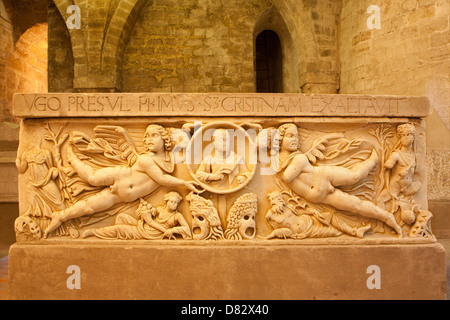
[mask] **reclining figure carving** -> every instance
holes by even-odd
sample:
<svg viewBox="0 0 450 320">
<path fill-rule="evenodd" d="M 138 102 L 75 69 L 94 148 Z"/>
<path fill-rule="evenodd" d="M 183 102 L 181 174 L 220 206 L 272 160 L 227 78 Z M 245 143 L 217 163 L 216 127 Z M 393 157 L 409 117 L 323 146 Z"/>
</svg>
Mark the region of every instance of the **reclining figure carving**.
<svg viewBox="0 0 450 320">
<path fill-rule="evenodd" d="M 282 181 L 288 185 L 294 192 L 310 202 L 315 203 L 328 205 L 336 209 L 361 215 L 368 218 L 373 218 L 382 221 L 395 230 L 398 235 L 402 236 L 402 230 L 395 220 L 394 216 L 390 213 L 378 207 L 372 202 L 364 200 L 343 191 L 339 188 L 353 185 L 365 178 L 378 163 L 379 159 L 375 150 L 373 149 L 369 157 L 365 160 L 355 165 L 351 169 L 340 166 L 334 166 L 326 165 L 320 166 L 314 165 L 315 158 L 324 157 L 322 152 L 325 148 L 324 143 L 328 142 L 326 136 L 322 138 L 306 153 L 302 153 L 299 149 L 300 143 L 298 129 L 296 125 L 292 123 L 288 123 L 280 126 L 277 131 L 276 142 L 275 146 L 279 151 L 280 164 L 278 168 L 278 174 Z"/>
<path fill-rule="evenodd" d="M 91 236 L 95 236 L 102 239 L 111 239 L 134 240 L 138 239 L 157 240 L 165 238 L 172 239 L 176 239 L 175 234 L 181 235 L 183 239 L 191 239 L 192 237 L 189 226 L 181 213 L 176 210 L 182 199 L 181 195 L 177 192 L 169 192 L 164 197 L 165 205 L 154 208 L 151 204 L 141 198 L 141 202 L 136 212 L 137 218 L 125 213 L 120 213 L 116 218 L 114 225 L 105 227 L 86 230 L 83 234 L 83 238 Z"/>
<path fill-rule="evenodd" d="M 79 158 L 70 146 L 68 150 L 68 159 L 73 169 L 83 181 L 94 187 L 104 187 L 100 191 L 84 200 L 76 202 L 73 206 L 63 210 L 53 212 L 52 221 L 43 234 L 48 237 L 50 233 L 60 226 L 62 222 L 72 219 L 104 211 L 119 203 L 127 203 L 135 201 L 152 193 L 161 186 L 172 187 L 183 186 L 193 191 L 198 191 L 195 186 L 195 182 L 185 181 L 170 175 L 174 169 L 174 164 L 169 152 L 173 146 L 169 132 L 163 126 L 151 124 L 147 127 L 143 140 L 145 149 L 143 153 L 138 153 L 131 138 L 124 128 L 116 126 L 96 126 L 97 142 L 103 142 L 108 138 L 115 145 L 114 149 L 121 150 L 122 154 L 118 156 L 129 161 L 127 165 L 121 165 L 96 169 Z"/>
<path fill-rule="evenodd" d="M 324 211 L 320 211 L 307 204 L 300 202 L 298 197 L 294 197 L 288 193 L 276 190 L 268 194 L 269 201 L 271 205 L 271 209 L 267 213 L 265 217 L 267 221 L 274 230 L 262 239 L 283 238 L 291 238 L 296 239 L 313 238 L 334 237 L 346 234 L 360 238 L 363 238 L 365 232 L 371 228 L 370 224 L 355 223 L 351 224 L 334 212 Z M 283 194 L 288 194 L 288 200 L 284 199 Z"/>
</svg>

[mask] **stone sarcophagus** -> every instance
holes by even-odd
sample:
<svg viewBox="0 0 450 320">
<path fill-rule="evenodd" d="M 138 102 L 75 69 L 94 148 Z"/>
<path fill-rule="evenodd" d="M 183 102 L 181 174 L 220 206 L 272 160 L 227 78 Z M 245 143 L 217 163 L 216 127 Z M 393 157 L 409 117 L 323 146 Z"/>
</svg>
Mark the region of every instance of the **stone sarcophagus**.
<svg viewBox="0 0 450 320">
<path fill-rule="evenodd" d="M 153 272 L 139 278 L 130 271 L 130 277 L 140 281 L 116 281 L 117 288 L 106 298 L 255 298 L 274 299 L 347 297 L 406 297 L 401 282 L 416 274 L 404 270 L 419 265 L 440 270 L 421 280 L 413 281 L 418 298 L 442 298 L 444 255 L 431 230 L 432 213 L 427 209 L 425 130 L 423 118 L 431 112 L 427 98 L 418 97 L 341 95 L 268 94 L 15 94 L 14 114 L 22 119 L 18 155 L 20 214 L 15 223 L 17 242 L 11 249 L 11 293 L 17 297 L 34 297 L 40 292 L 60 292 L 58 297 L 79 298 L 103 297 L 102 276 L 93 274 L 100 268 L 112 279 L 123 277 L 122 269 L 150 268 Z M 47 265 L 46 271 L 57 284 L 41 285 L 33 292 L 23 290 L 18 274 L 24 271 L 13 262 L 25 253 L 30 264 Z M 83 272 L 91 275 L 78 290 L 66 287 L 64 272 L 48 270 L 50 264 L 79 266 Z M 384 281 L 386 290 L 372 290 L 365 280 L 367 267 L 377 264 L 393 284 Z M 280 273 L 287 273 L 282 292 L 271 288 L 271 279 L 280 277 Z M 342 265 L 340 276 L 329 270 L 329 258 Z M 181 275 L 174 278 L 163 275 L 175 262 Z M 360 277 L 350 281 L 342 270 L 355 274 L 355 268 L 364 269 Z M 331 283 L 311 284 L 313 277 L 330 278 Z M 399 260 L 393 265 L 379 266 L 391 262 L 393 255 Z M 99 267 L 99 256 L 108 266 Z M 190 275 L 202 273 L 191 283 Z M 354 261 L 347 267 L 349 253 Z"/>
</svg>

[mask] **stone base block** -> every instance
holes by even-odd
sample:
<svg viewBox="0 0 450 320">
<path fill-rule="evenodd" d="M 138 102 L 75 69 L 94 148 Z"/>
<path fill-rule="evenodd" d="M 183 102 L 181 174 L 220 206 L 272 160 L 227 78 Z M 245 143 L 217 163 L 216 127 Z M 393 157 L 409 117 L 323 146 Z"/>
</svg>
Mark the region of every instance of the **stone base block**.
<svg viewBox="0 0 450 320">
<path fill-rule="evenodd" d="M 173 241 L 157 243 L 141 242 L 73 242 L 69 243 L 39 243 L 15 244 L 11 247 L 9 257 L 9 293 L 11 299 L 138 299 L 225 300 L 342 299 L 446 299 L 445 251 L 439 243 L 406 244 L 363 244 L 355 245 L 303 244 L 279 244 L 283 241 L 275 241 L 267 245 L 228 243 L 200 243 L 180 244 Z"/>
</svg>

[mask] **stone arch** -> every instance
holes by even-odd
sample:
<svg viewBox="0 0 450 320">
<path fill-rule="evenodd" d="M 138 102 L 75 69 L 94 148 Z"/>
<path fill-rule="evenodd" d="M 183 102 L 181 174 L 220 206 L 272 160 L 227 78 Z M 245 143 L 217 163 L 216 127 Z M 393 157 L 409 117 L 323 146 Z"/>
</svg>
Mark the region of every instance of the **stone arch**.
<svg viewBox="0 0 450 320">
<path fill-rule="evenodd" d="M 290 68 L 291 72 L 284 75 L 286 81 L 285 90 L 287 92 L 322 93 L 336 93 L 340 82 L 336 78 L 336 71 L 331 69 L 326 63 L 323 63 L 320 53 L 321 49 L 317 39 L 317 28 L 312 17 L 311 8 L 306 2 L 295 0 L 285 0 L 281 1 L 273 1 L 273 6 L 261 14 L 255 26 L 255 33 L 264 26 L 269 26 L 268 28 L 278 33 L 283 43 L 283 49 L 286 53 L 292 52 L 291 62 L 285 63 L 285 70 Z M 286 59 L 291 55 L 286 54 Z"/>
<path fill-rule="evenodd" d="M 37 23 L 24 32 L 16 42 L 14 50 L 8 56 L 6 60 L 6 97 L 7 101 L 12 101 L 13 94 L 18 92 L 25 93 L 33 93 L 37 92 L 44 93 L 48 91 L 47 74 L 47 57 L 48 39 L 47 37 L 48 23 Z M 12 122 L 11 110 L 5 110 L 5 117 Z"/>
<path fill-rule="evenodd" d="M 13 43 L 15 45 L 21 36 L 28 30 L 38 23 L 47 23 L 47 0 L 0 0 L 0 11 L 6 12 L 7 19 L 12 23 L 13 29 Z"/>
<path fill-rule="evenodd" d="M 125 49 L 130 37 L 130 34 L 137 19 L 142 9 L 149 4 L 149 1 L 143 0 L 122 0 L 118 5 L 109 23 L 105 34 L 105 38 L 103 43 L 101 57 L 102 69 L 116 70 L 118 76 L 118 87 L 122 88 L 122 71 L 121 71 Z"/>
<path fill-rule="evenodd" d="M 72 51 L 74 62 L 74 80 L 79 77 L 88 77 L 88 57 L 86 43 L 82 31 L 77 29 L 69 29 L 70 41 L 71 41 Z M 72 15 L 69 13 L 67 13 L 67 8 L 74 4 L 73 1 L 67 0 L 53 0 L 53 1 L 62 17 L 65 22 Z"/>
<path fill-rule="evenodd" d="M 37 23 L 22 34 L 16 43 L 16 44 L 14 53 L 8 63 L 16 66 L 15 70 L 19 71 L 16 75 L 16 81 L 18 85 L 16 92 L 47 92 L 47 56 L 48 40 L 47 36 L 48 28 L 48 23 Z M 21 66 L 17 66 L 17 62 L 21 64 Z"/>
<path fill-rule="evenodd" d="M 79 3 L 81 10 L 81 29 L 75 29 L 69 30 L 72 45 L 72 49 L 74 61 L 74 88 L 85 90 L 104 91 L 120 91 L 122 86 L 121 82 L 121 64 L 123 57 L 124 48 L 126 45 L 129 33 L 140 11 L 148 2 L 147 0 L 122 0 L 111 3 L 112 15 L 103 16 L 104 21 L 89 21 L 89 14 L 83 14 L 84 11 L 89 11 L 89 8 L 84 8 L 85 4 L 78 0 L 53 0 L 65 22 L 70 17 L 71 13 L 67 13 L 67 7 Z M 103 35 L 92 41 L 88 38 L 86 27 L 91 23 L 95 25 L 103 23 L 105 24 Z M 98 56 L 91 54 L 97 51 L 99 52 Z M 98 31 L 98 26 L 95 27 Z"/>
<path fill-rule="evenodd" d="M 256 39 L 259 34 L 265 30 L 270 30 L 275 32 L 280 39 L 283 55 L 282 60 L 283 71 L 282 69 L 283 77 L 283 87 L 284 92 L 299 92 L 299 81 L 297 69 L 299 69 L 298 62 L 298 51 L 293 41 L 293 39 L 284 19 L 275 6 L 273 6 L 262 13 L 256 21 L 253 34 L 254 44 L 256 43 Z M 254 49 L 255 59 L 256 57 L 256 49 Z"/>
</svg>

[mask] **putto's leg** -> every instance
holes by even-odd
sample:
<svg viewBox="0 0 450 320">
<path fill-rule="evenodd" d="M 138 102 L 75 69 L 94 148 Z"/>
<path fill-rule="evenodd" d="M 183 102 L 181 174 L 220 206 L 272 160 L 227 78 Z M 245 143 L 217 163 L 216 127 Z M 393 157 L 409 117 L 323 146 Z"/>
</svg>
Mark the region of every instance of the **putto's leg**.
<svg viewBox="0 0 450 320">
<path fill-rule="evenodd" d="M 356 165 L 351 169 L 335 166 L 330 166 L 328 172 L 330 179 L 331 184 L 336 187 L 343 186 L 349 186 L 357 183 L 369 175 L 370 171 L 376 166 L 379 160 L 378 156 L 375 150 L 373 150 L 369 158 Z"/>
<path fill-rule="evenodd" d="M 54 212 L 52 216 L 52 220 L 50 224 L 46 229 L 44 233 L 44 237 L 48 237 L 50 233 L 54 231 L 64 222 L 68 220 L 80 217 L 87 215 L 91 215 L 98 212 L 101 212 L 110 208 L 116 203 L 121 202 L 119 198 L 111 192 L 109 188 L 105 188 L 105 189 L 93 196 L 85 200 L 77 202 L 72 206 L 64 210 L 60 211 Z"/>
<path fill-rule="evenodd" d="M 78 158 L 73 151 L 73 149 L 69 146 L 67 153 L 68 160 L 72 167 L 78 174 L 82 180 L 88 183 L 93 186 L 109 186 L 114 184 L 117 173 L 115 167 L 111 167 L 98 169 L 95 169 Z"/>
<path fill-rule="evenodd" d="M 61 219 L 60 218 L 61 212 L 53 212 L 53 216 L 51 222 L 45 230 L 44 233 L 44 238 L 48 238 L 51 232 L 52 232 L 58 228 L 62 223 Z"/>
<path fill-rule="evenodd" d="M 94 175 L 94 169 L 88 165 L 87 165 L 77 157 L 73 151 L 73 147 L 69 146 L 67 152 L 67 156 L 68 160 L 72 167 L 84 181 L 88 181 L 89 177 Z"/>
<path fill-rule="evenodd" d="M 369 201 L 362 200 L 355 196 L 345 193 L 338 189 L 334 192 L 326 196 L 323 203 L 331 205 L 337 209 L 351 212 L 365 216 L 370 218 L 374 218 L 380 220 L 384 222 L 389 226 L 393 228 L 401 237 L 402 233 L 402 229 L 397 223 L 394 216 L 388 212 L 376 206 L 376 205 Z"/>
<path fill-rule="evenodd" d="M 359 178 L 357 182 L 363 178 L 368 176 L 371 170 L 378 164 L 379 160 L 379 158 L 375 150 L 374 151 L 373 149 L 371 154 L 367 160 L 363 161 L 352 168 L 352 172 L 353 171 L 358 174 Z"/>
</svg>

